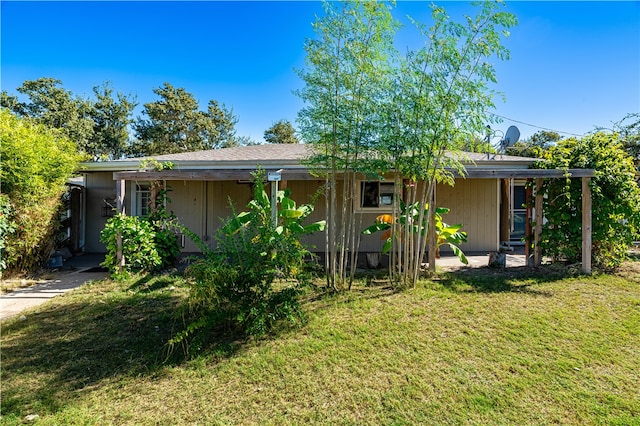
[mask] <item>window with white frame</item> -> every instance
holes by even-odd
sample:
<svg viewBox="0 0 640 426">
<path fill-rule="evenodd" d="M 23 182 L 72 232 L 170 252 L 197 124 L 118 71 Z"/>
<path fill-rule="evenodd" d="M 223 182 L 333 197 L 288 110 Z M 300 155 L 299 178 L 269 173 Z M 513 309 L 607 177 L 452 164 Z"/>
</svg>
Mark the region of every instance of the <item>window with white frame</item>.
<svg viewBox="0 0 640 426">
<path fill-rule="evenodd" d="M 360 194 L 359 201 L 360 199 L 359 207 L 363 210 L 390 210 L 392 209 L 395 190 L 394 189 L 394 182 L 368 181 L 361 181 L 359 188 Z"/>
<path fill-rule="evenodd" d="M 150 204 L 150 199 L 151 195 L 150 184 L 146 182 L 134 182 L 135 188 L 133 199 L 133 215 L 138 216 L 148 216 L 150 212 L 149 210 Z"/>
</svg>

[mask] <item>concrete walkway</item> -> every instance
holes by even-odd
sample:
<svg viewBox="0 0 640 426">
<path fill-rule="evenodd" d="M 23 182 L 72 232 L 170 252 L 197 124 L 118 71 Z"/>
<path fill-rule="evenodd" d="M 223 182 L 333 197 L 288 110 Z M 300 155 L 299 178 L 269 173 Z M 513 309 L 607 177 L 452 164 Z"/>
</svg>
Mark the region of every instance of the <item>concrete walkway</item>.
<svg viewBox="0 0 640 426">
<path fill-rule="evenodd" d="M 65 263 L 63 269 L 52 272 L 46 276 L 51 277 L 41 280 L 36 284 L 30 287 L 22 288 L 0 295 L 0 320 L 12 317 L 19 314 L 25 310 L 41 304 L 52 298 L 63 294 L 80 286 L 88 281 L 104 279 L 108 276 L 108 272 L 84 272 L 91 268 L 97 267 L 102 260 L 104 260 L 104 255 L 100 256 L 92 255 L 86 255 L 70 259 Z"/>
</svg>

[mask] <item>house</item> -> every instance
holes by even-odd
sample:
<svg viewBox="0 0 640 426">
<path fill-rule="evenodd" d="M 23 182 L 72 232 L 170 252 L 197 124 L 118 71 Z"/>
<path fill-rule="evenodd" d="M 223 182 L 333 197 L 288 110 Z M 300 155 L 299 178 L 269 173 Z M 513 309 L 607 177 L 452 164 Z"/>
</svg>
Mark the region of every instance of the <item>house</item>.
<svg viewBox="0 0 640 426">
<path fill-rule="evenodd" d="M 222 219 L 231 215 L 229 200 L 241 211 L 252 197 L 251 174 L 259 166 L 266 170 L 282 170 L 280 186 L 287 185 L 298 203 L 308 202 L 324 183 L 323 179 L 311 175 L 301 161 L 311 153 L 306 144 L 292 145 L 260 145 L 154 156 L 155 161 L 171 161 L 175 168 L 158 172 L 139 170 L 141 159 L 83 163 L 86 189 L 85 236 L 85 252 L 105 252 L 104 246 L 99 240 L 99 235 L 116 204 L 116 180 L 121 179 L 125 182 L 124 210 L 129 215 L 146 215 L 148 206 L 151 180 L 162 180 L 170 189 L 168 210 L 174 212 L 180 221 L 206 241 L 211 241 Z M 496 251 L 499 245 L 501 188 L 499 178 L 473 178 L 457 179 L 455 186 L 441 185 L 437 188 L 437 204 L 452 209 L 445 219 L 449 223 L 463 223 L 470 237 L 465 249 L 469 251 Z M 362 193 L 355 208 L 362 216 L 363 228 L 374 222 L 376 215 L 391 211 L 391 196 L 394 192 L 393 181 L 370 182 L 363 180 L 359 188 Z M 534 160 L 529 158 L 481 154 L 468 154 L 467 166 L 476 172 L 485 171 L 528 169 Z M 380 250 L 381 242 L 374 238 L 363 238 L 361 246 L 363 252 Z M 324 202 L 319 202 L 311 220 L 324 219 Z M 197 249 L 191 241 L 184 241 L 184 251 L 191 252 Z M 323 236 L 318 236 L 309 242 L 322 247 Z"/>
<path fill-rule="evenodd" d="M 124 211 L 130 215 L 146 215 L 149 204 L 151 181 L 163 181 L 169 189 L 167 210 L 173 212 L 182 223 L 213 247 L 215 243 L 215 234 L 223 218 L 229 217 L 232 211 L 229 204 L 231 199 L 237 211 L 242 211 L 252 196 L 251 173 L 259 166 L 266 171 L 281 170 L 280 188 L 287 186 L 292 192 L 292 197 L 299 203 L 309 202 L 323 185 L 324 179 L 311 174 L 301 161 L 309 156 L 311 147 L 304 145 L 276 144 L 239 147 L 155 156 L 154 160 L 173 162 L 173 170 L 140 170 L 141 159 L 131 159 L 84 163 L 82 172 L 85 178 L 84 251 L 88 253 L 105 253 L 105 247 L 100 241 L 100 233 L 120 198 Z M 524 234 L 522 202 L 524 191 L 512 183 L 534 178 L 567 176 L 567 171 L 539 170 L 529 169 L 535 159 L 502 155 L 467 153 L 464 160 L 468 176 L 457 178 L 455 186 L 439 185 L 436 190 L 436 205 L 452 209 L 444 219 L 448 224 L 462 223 L 469 239 L 462 249 L 468 252 L 486 252 L 498 250 L 502 242 L 508 240 L 504 233 L 505 228 L 515 229 L 518 240 Z M 358 186 L 355 209 L 361 216 L 363 229 L 374 221 L 376 216 L 391 210 L 393 181 L 367 181 L 363 179 Z M 360 247 L 361 253 L 381 251 L 382 241 L 374 236 L 363 236 Z M 325 202 L 319 201 L 309 221 L 324 219 Z M 324 235 L 312 235 L 305 242 L 323 250 Z M 197 248 L 193 242 L 183 239 L 183 252 L 196 252 Z M 574 177 L 589 176 L 584 173 L 573 173 Z"/>
</svg>

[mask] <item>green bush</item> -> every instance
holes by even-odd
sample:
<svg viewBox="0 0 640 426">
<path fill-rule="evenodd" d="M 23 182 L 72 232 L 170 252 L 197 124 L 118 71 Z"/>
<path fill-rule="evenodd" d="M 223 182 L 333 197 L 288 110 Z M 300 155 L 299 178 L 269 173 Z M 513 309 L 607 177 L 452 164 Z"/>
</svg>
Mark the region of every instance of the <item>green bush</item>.
<svg viewBox="0 0 640 426">
<path fill-rule="evenodd" d="M 177 240 L 175 230 L 178 226 L 175 215 L 169 214 L 164 206 L 166 201 L 170 201 L 167 197 L 167 190 L 158 188 L 155 200 L 154 207 L 148 217 L 138 217 L 119 214 L 109 219 L 101 234 L 101 241 L 106 244 L 107 252 L 104 263 L 100 264 L 109 269 L 114 276 L 118 273 L 152 272 L 172 268 L 181 250 Z M 117 243 L 118 233 L 122 238 L 122 250 L 125 261 L 121 271 L 117 256 Z"/>
<path fill-rule="evenodd" d="M 154 240 L 154 244 L 161 261 L 157 269 L 167 269 L 173 267 L 176 260 L 180 254 L 181 248 L 178 242 L 175 231 L 177 227 L 177 218 L 173 213 L 169 213 L 164 206 L 166 203 L 171 201 L 167 196 L 168 190 L 164 188 L 158 188 L 154 205 L 155 205 L 147 219 L 151 225 L 155 233 Z"/>
<path fill-rule="evenodd" d="M 6 268 L 6 264 L 4 254 L 7 239 L 9 235 L 15 232 L 16 228 L 15 222 L 11 218 L 13 215 L 9 197 L 4 194 L 0 194 L 0 277 Z"/>
<path fill-rule="evenodd" d="M 107 251 L 104 262 L 100 264 L 109 269 L 112 274 L 121 272 L 128 273 L 135 272 L 152 271 L 161 265 L 162 261 L 155 244 L 156 234 L 151 224 L 147 219 L 134 216 L 130 216 L 120 213 L 109 219 L 101 233 L 101 240 L 106 246 Z M 118 269 L 119 265 L 117 256 L 118 246 L 118 235 L 120 235 L 122 243 L 121 249 L 125 262 L 122 272 Z"/>
<path fill-rule="evenodd" d="M 293 324 L 303 321 L 304 317 L 299 305 L 298 298 L 302 286 L 310 276 L 305 269 L 305 261 L 311 254 L 299 241 L 300 235 L 324 230 L 324 222 L 318 222 L 304 226 L 302 222 L 314 209 L 309 205 L 296 206 L 288 191 L 279 191 L 278 198 L 281 208 L 278 212 L 278 225 L 272 224 L 270 200 L 261 181 L 257 178 L 253 199 L 248 206 L 248 211 L 233 215 L 220 230 L 217 237 L 218 245 L 216 251 L 210 250 L 198 237 L 188 230 L 183 231 L 199 245 L 205 254 L 205 258 L 196 261 L 187 268 L 186 273 L 192 280 L 190 295 L 190 307 L 198 319 L 172 340 L 173 344 L 184 341 L 198 329 L 213 324 L 225 324 L 227 328 L 252 335 L 261 335 L 271 330 L 278 321 L 285 320 Z"/>
<path fill-rule="evenodd" d="M 544 153 L 545 162 L 538 165 L 544 168 L 580 168 L 595 169 L 595 177 L 591 180 L 592 200 L 592 234 L 593 248 L 592 253 L 594 266 L 606 269 L 618 267 L 626 257 L 629 246 L 640 234 L 640 189 L 634 179 L 635 169 L 633 160 L 624 149 L 617 134 L 600 132 L 580 139 L 571 138 L 560 141 Z M 582 188 L 580 179 L 570 179 L 547 179 L 543 185 L 544 198 L 543 210 L 546 221 L 543 226 L 540 244 L 544 254 L 560 261 L 577 262 L 581 260 L 581 248 Z"/>
<path fill-rule="evenodd" d="M 3 193 L 9 198 L 11 210 L 3 210 L 4 222 L 15 224 L 15 232 L 5 232 L 3 236 L 5 247 L 2 258 L 9 273 L 26 273 L 31 272 L 45 264 L 54 245 L 55 235 L 59 228 L 59 214 L 61 206 L 61 197 L 65 190 L 66 180 L 77 170 L 80 157 L 73 142 L 64 137 L 58 132 L 33 123 L 25 118 L 18 118 L 5 109 L 0 109 L 0 156 L 1 160 L 0 179 Z"/>
</svg>

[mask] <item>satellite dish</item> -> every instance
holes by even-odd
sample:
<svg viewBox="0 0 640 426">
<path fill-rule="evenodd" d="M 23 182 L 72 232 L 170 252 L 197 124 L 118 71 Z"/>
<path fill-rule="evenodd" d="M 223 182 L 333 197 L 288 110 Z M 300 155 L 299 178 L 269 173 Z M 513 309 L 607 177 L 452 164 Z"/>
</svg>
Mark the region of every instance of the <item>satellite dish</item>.
<svg viewBox="0 0 640 426">
<path fill-rule="evenodd" d="M 520 132 L 518 128 L 517 127 L 512 125 L 508 128 L 506 133 L 501 144 L 503 148 L 504 149 L 505 149 L 512 146 L 518 141 L 520 136 Z"/>
</svg>

